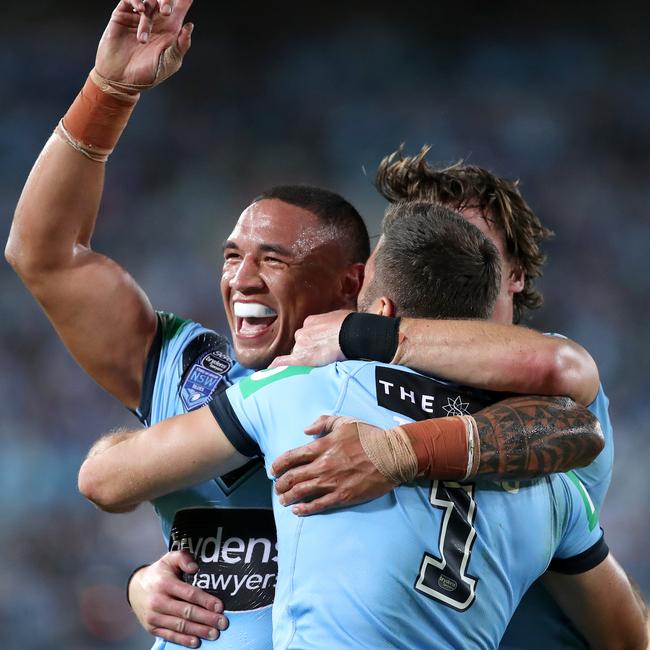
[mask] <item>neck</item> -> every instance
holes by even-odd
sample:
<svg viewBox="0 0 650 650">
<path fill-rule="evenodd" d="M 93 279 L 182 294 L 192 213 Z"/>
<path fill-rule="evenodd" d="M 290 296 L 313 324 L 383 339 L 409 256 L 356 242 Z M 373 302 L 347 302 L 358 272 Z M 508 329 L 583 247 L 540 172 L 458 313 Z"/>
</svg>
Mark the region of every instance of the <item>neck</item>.
<svg viewBox="0 0 650 650">
<path fill-rule="evenodd" d="M 508 299 L 503 300 L 499 298 L 496 303 L 490 320 L 499 324 L 510 325 L 513 323 L 513 305 L 512 300 Z"/>
</svg>

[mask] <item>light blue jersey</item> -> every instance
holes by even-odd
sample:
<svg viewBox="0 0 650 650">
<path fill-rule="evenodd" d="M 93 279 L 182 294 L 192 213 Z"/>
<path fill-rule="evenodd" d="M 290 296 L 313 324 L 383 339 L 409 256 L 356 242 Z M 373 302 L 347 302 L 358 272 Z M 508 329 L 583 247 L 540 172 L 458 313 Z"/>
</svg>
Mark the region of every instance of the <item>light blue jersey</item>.
<svg viewBox="0 0 650 650">
<path fill-rule="evenodd" d="M 231 624 L 216 642 L 203 641 L 202 647 L 217 646 L 220 650 L 271 649 L 271 612 L 277 571 L 275 532 L 270 499 L 270 485 L 260 460 L 255 459 L 242 469 L 199 485 L 164 496 L 154 501 L 155 510 L 160 518 L 164 536 L 170 549 L 184 547 L 194 553 L 200 568 L 198 574 L 189 578 L 193 583 L 223 600 Z M 159 313 L 157 334 L 146 365 L 142 401 L 136 413 L 144 424 L 149 425 L 202 406 L 215 394 L 252 373 L 235 360 L 234 352 L 226 339 L 194 322 L 180 319 L 172 314 Z M 153 648 L 181 648 L 175 644 L 158 639 Z M 235 552 L 241 543 L 245 552 Z"/>
<path fill-rule="evenodd" d="M 484 483 L 420 482 L 398 487 L 387 495 L 364 504 L 300 519 L 274 498 L 273 506 L 278 532 L 279 573 L 273 614 L 275 650 L 287 648 L 496 648 L 509 620 L 523 594 L 551 562 L 576 570 L 574 557 L 581 554 L 580 571 L 598 564 L 607 552 L 586 492 L 575 475 L 555 475 L 526 483 Z M 250 456 L 263 451 L 267 472 L 276 456 L 306 442 L 303 429 L 321 414 L 350 415 L 384 428 L 406 421 L 473 412 L 498 398 L 487 393 L 458 388 L 399 367 L 352 361 L 320 368 L 290 367 L 257 372 L 211 400 L 210 407 L 221 428 L 240 452 Z"/>
<path fill-rule="evenodd" d="M 587 650 L 588 645 L 564 615 L 558 606 L 541 584 L 536 582 L 531 587 L 522 600 L 510 623 L 500 646 L 501 650 Z M 611 480 L 614 455 L 613 431 L 608 411 L 609 401 L 601 385 L 595 399 L 587 408 L 598 419 L 605 438 L 604 448 L 594 461 L 588 466 L 573 470 L 586 488 L 596 513 L 600 513 L 605 496 Z"/>
</svg>

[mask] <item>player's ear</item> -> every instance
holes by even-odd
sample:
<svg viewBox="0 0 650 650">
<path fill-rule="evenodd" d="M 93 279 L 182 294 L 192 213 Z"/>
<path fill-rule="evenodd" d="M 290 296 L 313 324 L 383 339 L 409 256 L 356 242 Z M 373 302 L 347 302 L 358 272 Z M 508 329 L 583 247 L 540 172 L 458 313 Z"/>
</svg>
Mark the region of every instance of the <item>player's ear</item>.
<svg viewBox="0 0 650 650">
<path fill-rule="evenodd" d="M 355 263 L 348 266 L 343 273 L 340 280 L 340 284 L 341 296 L 346 305 L 353 309 L 356 307 L 357 297 L 363 283 L 365 265 L 362 263 Z"/>
<path fill-rule="evenodd" d="M 510 293 L 515 294 L 519 293 L 524 290 L 525 282 L 525 272 L 521 266 L 517 265 L 513 265 L 510 271 L 508 287 Z"/>
<path fill-rule="evenodd" d="M 390 317 L 394 317 L 396 314 L 396 308 L 394 302 L 389 298 L 385 296 L 382 296 L 377 299 L 373 305 L 377 307 L 376 312 L 374 309 L 373 312 L 382 316 Z"/>
</svg>

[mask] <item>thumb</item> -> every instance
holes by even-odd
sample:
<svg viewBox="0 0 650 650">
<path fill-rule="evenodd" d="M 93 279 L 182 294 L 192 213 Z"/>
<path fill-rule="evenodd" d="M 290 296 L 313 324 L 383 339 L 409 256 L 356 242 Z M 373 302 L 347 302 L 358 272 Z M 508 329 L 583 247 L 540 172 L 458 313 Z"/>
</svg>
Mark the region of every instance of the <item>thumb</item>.
<svg viewBox="0 0 650 650">
<path fill-rule="evenodd" d="M 310 435 L 326 434 L 331 433 L 334 429 L 347 424 L 358 421 L 353 418 L 345 416 L 335 416 L 321 415 L 310 425 L 304 429 L 305 434 Z"/>
<path fill-rule="evenodd" d="M 190 48 L 191 42 L 191 35 L 193 28 L 193 23 L 187 23 L 181 29 L 175 43 L 163 50 L 159 57 L 157 66 L 155 72 L 154 80 L 151 87 L 157 86 L 175 73 L 181 68 L 184 56 Z"/>
<path fill-rule="evenodd" d="M 188 550 L 173 551 L 167 555 L 166 562 L 174 572 L 195 573 L 199 568 L 192 554 Z"/>
<path fill-rule="evenodd" d="M 193 555 L 189 551 L 185 550 L 181 550 L 179 553 L 179 565 L 182 570 L 186 573 L 194 573 L 198 570 L 198 566 Z"/>
<path fill-rule="evenodd" d="M 331 426 L 330 421 L 337 419 L 333 416 L 320 415 L 314 422 L 304 429 L 304 433 L 308 435 L 318 435 L 321 433 L 329 433 L 331 430 Z"/>
<path fill-rule="evenodd" d="M 184 57 L 189 50 L 191 46 L 191 36 L 194 28 L 194 24 L 190 22 L 185 24 L 180 31 L 177 41 L 176 45 L 180 54 L 181 58 Z"/>
</svg>

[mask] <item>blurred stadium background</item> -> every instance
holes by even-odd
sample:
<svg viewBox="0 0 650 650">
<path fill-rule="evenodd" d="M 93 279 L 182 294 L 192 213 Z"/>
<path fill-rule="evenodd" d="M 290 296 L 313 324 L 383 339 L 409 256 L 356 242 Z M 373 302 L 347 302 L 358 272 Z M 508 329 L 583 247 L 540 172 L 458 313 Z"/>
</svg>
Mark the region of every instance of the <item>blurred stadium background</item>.
<svg viewBox="0 0 650 650">
<path fill-rule="evenodd" d="M 462 157 L 520 181 L 526 198 L 558 236 L 546 247 L 550 261 L 542 283 L 547 305 L 530 323 L 538 329 L 562 332 L 585 345 L 597 360 L 609 398 L 616 435 L 616 471 L 602 517 L 611 546 L 629 573 L 650 593 L 647 492 L 649 447 L 650 197 L 650 12 L 647 4 L 576 4 L 466 3 L 311 5 L 270 3 L 264 8 L 197 0 L 190 14 L 196 25 L 193 48 L 178 76 L 143 98 L 110 164 L 95 246 L 128 267 L 156 305 L 225 330 L 217 285 L 220 268 L 220 244 L 243 207 L 263 188 L 279 182 L 309 182 L 339 191 L 355 203 L 375 234 L 384 208 L 371 183 L 378 160 L 403 142 L 412 154 L 425 142 L 433 145 L 431 159 L 449 162 Z M 136 423 L 72 363 L 47 321 L 6 264 L 0 270 L 2 360 L 0 367 L 2 453 L 0 463 L 3 524 L 0 528 L 0 646 L 4 649 L 66 648 L 72 650 L 148 648 L 148 640 L 126 611 L 123 582 L 133 566 L 151 560 L 164 550 L 156 522 L 148 506 L 126 517 L 95 512 L 76 492 L 76 470 L 93 439 L 113 426 Z M 24 180 L 40 148 L 84 81 L 113 2 L 71 3 L 39 1 L 4 5 L 0 27 L 0 217 L 3 242 Z"/>
</svg>

